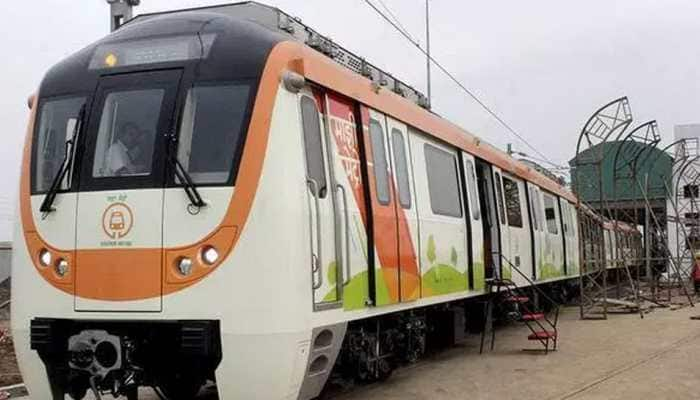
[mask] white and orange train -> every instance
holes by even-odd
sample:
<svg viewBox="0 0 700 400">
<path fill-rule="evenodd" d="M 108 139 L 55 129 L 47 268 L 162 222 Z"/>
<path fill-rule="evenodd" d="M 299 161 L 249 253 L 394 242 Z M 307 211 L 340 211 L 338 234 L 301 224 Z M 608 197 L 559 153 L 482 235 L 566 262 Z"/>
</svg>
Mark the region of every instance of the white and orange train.
<svg viewBox="0 0 700 400">
<path fill-rule="evenodd" d="M 333 369 L 367 379 L 385 376 L 397 362 L 416 359 L 425 347 L 426 334 L 440 329 L 430 311 L 455 309 L 484 294 L 487 278 L 501 277 L 544 285 L 573 280 L 579 273 L 579 232 L 575 197 L 557 183 L 416 104 L 417 93 L 274 8 L 248 3 L 139 16 L 103 39 L 60 62 L 48 72 L 30 102 L 31 112 L 21 173 L 19 208 L 13 259 L 12 326 L 17 355 L 28 390 L 34 399 L 82 399 L 88 391 L 136 400 L 138 386 L 153 386 L 167 399 L 191 399 L 206 381 L 215 381 L 220 399 L 309 399 L 318 396 Z"/>
</svg>

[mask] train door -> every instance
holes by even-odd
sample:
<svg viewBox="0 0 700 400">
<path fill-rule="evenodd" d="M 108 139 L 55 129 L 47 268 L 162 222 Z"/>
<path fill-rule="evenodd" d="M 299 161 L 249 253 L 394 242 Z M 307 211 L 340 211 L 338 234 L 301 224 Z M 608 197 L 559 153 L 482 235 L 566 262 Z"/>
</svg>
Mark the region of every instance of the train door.
<svg viewBox="0 0 700 400">
<path fill-rule="evenodd" d="M 400 287 L 399 252 L 397 214 L 387 136 L 387 123 L 384 115 L 376 111 L 362 107 L 362 115 L 363 125 L 368 128 L 363 130 L 363 137 L 366 156 L 366 162 L 365 166 L 368 179 L 371 219 L 371 235 L 374 253 L 373 262 L 370 267 L 369 276 L 370 295 L 375 306 L 381 306 L 400 302 Z"/>
<path fill-rule="evenodd" d="M 543 280 L 561 277 L 565 274 L 564 267 L 564 244 L 563 233 L 561 227 L 561 216 L 556 197 L 549 193 L 542 193 L 544 209 L 546 231 L 545 234 L 545 253 L 544 262 L 539 271 L 539 278 Z"/>
<path fill-rule="evenodd" d="M 337 306 L 341 298 L 342 285 L 337 284 L 343 280 L 340 274 L 343 265 L 339 265 L 339 237 L 336 188 L 334 186 L 333 166 L 328 162 L 330 153 L 328 137 L 323 116 L 324 95 L 307 91 L 299 95 L 299 103 L 306 164 L 306 194 L 308 203 L 311 260 L 310 273 L 312 283 L 314 308 L 319 309 Z"/>
<path fill-rule="evenodd" d="M 578 244 L 576 241 L 576 235 L 577 227 L 574 222 L 573 211 L 574 207 L 566 200 L 560 197 L 559 199 L 562 217 L 562 222 L 564 234 L 565 259 L 566 271 L 566 275 L 571 275 L 577 272 L 577 249 Z"/>
<path fill-rule="evenodd" d="M 395 202 L 397 228 L 400 301 L 416 300 L 421 297 L 420 282 L 421 278 L 417 251 L 420 247 L 418 209 L 416 200 L 411 148 L 408 136 L 409 132 L 406 125 L 387 117 L 388 142 L 391 156 L 391 168 L 395 193 Z"/>
<path fill-rule="evenodd" d="M 152 296 L 153 292 L 162 294 L 162 215 L 164 184 L 166 165 L 166 133 L 173 129 L 175 106 L 181 74 L 179 70 L 137 73 L 102 77 L 96 92 L 92 114 L 88 122 L 77 207 L 77 219 L 83 228 L 76 231 L 76 248 L 81 249 L 77 254 L 75 269 L 76 292 L 82 295 L 75 297 L 75 309 L 79 311 L 162 311 L 162 296 Z M 107 299 L 112 301 L 96 301 L 91 298 Z"/>
<path fill-rule="evenodd" d="M 570 250 L 571 257 L 570 258 L 571 261 L 569 270 L 567 271 L 569 275 L 578 275 L 580 271 L 580 242 L 581 238 L 580 231 L 577 208 L 574 204 L 570 203 L 569 204 L 572 238 L 571 237 L 572 246 Z"/>
<path fill-rule="evenodd" d="M 478 192 L 482 223 L 483 236 L 484 274 L 486 280 L 500 275 L 500 268 L 501 264 L 500 253 L 501 243 L 499 218 L 496 203 L 494 184 L 494 176 L 490 164 L 480 159 L 475 160 L 476 168 Z"/>
<path fill-rule="evenodd" d="M 340 216 L 340 242 L 342 267 L 340 271 L 344 309 L 356 309 L 366 307 L 370 299 L 368 269 L 373 251 L 369 249 L 367 231 L 369 220 L 366 204 L 365 176 L 362 166 L 363 165 L 358 132 L 359 127 L 356 122 L 356 105 L 353 101 L 333 93 L 327 93 L 325 99 L 326 122 L 329 129 L 336 187 L 337 202 Z"/>
<path fill-rule="evenodd" d="M 533 256 L 533 264 L 532 279 L 534 280 L 538 279 L 539 271 L 542 267 L 544 260 L 545 229 L 542 215 L 543 213 L 543 208 L 541 200 L 541 194 L 538 188 L 532 184 L 528 184 L 528 192 L 531 220 L 531 227 L 533 242 L 532 246 Z"/>
<path fill-rule="evenodd" d="M 434 140 L 425 135 L 419 133 L 411 135 L 411 146 L 413 153 L 416 176 L 416 190 L 418 201 L 418 212 L 421 224 L 421 247 L 420 251 L 423 297 L 466 291 L 468 287 L 468 249 L 467 230 L 460 177 L 459 153 L 454 148 Z"/>
<path fill-rule="evenodd" d="M 508 174 L 503 174 L 502 179 L 506 219 L 509 241 L 509 253 L 511 264 L 521 272 L 513 274 L 512 279 L 519 284 L 526 284 L 527 282 L 524 277 L 530 278 L 533 268 L 530 226 L 530 222 L 527 216 L 527 206 L 524 181 Z"/>
<path fill-rule="evenodd" d="M 500 248 L 500 254 L 496 255 L 500 258 L 500 273 L 502 278 L 510 279 L 512 276 L 511 265 L 515 265 L 510 252 L 510 231 L 508 228 L 505 207 L 504 193 L 503 188 L 502 171 L 497 167 L 493 166 L 494 188 L 494 193 L 496 198 L 496 202 L 501 245 Z"/>
<path fill-rule="evenodd" d="M 482 216 L 479 193 L 478 181 L 475 164 L 475 160 L 473 156 L 467 153 L 462 152 L 461 155 L 463 165 L 464 177 L 463 181 L 466 186 L 466 197 L 465 202 L 466 208 L 470 211 L 466 221 L 470 226 L 471 250 L 470 289 L 475 290 L 483 290 L 485 287 L 485 273 L 486 255 L 484 247 L 484 225 L 483 221 L 486 217 Z"/>
</svg>

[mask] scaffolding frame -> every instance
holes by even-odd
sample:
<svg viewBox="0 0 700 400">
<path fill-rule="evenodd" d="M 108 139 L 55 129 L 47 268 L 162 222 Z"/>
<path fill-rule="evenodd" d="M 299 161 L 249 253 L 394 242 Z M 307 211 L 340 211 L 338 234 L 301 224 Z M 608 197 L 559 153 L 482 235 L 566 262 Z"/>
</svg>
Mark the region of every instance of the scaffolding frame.
<svg viewBox="0 0 700 400">
<path fill-rule="evenodd" d="M 687 285 L 690 269 L 700 257 L 700 194 L 697 189 L 700 178 L 700 144 L 697 139 L 678 140 L 662 149 L 658 149 L 661 139 L 657 121 L 651 120 L 631 129 L 633 118 L 627 96 L 612 101 L 595 111 L 585 124 L 579 136 L 572 172 L 573 188 L 579 199 L 580 261 L 582 268 L 579 280 L 580 296 L 580 318 L 585 319 L 607 319 L 609 301 L 613 296 L 644 317 L 642 302 L 647 301 L 663 306 L 672 301 L 671 288 L 679 287 L 690 306 L 695 305 Z M 649 173 L 640 174 L 641 169 L 646 166 L 652 171 L 663 154 L 667 154 L 673 158 L 670 177 L 659 174 L 664 187 L 651 188 Z M 603 168 L 608 159 L 611 146 L 615 145 L 612 163 L 612 187 L 608 196 L 604 187 Z M 638 233 L 643 226 L 643 246 L 630 246 L 629 236 L 622 233 L 629 222 Z M 666 272 L 668 291 L 666 300 L 659 297 L 660 270 Z M 671 252 L 669 221 L 675 221 L 676 253 Z M 605 222 L 612 223 L 610 241 L 616 243 L 606 249 Z M 658 211 L 654 204 L 659 198 L 650 196 L 653 189 L 662 196 L 663 207 Z M 642 288 L 645 278 L 651 290 L 651 296 L 644 295 Z M 582 193 L 592 188 L 598 191 L 586 201 Z M 690 185 L 690 197 L 682 187 L 681 182 Z M 624 187 L 630 191 L 628 195 L 619 189 Z M 644 252 L 633 251 L 638 247 L 643 247 Z M 616 280 L 612 287 L 610 280 L 611 276 Z M 675 149 L 675 155 L 668 154 L 671 149 Z M 581 167 L 589 168 L 584 174 Z"/>
<path fill-rule="evenodd" d="M 628 98 L 624 96 L 609 102 L 594 112 L 581 130 L 577 143 L 575 163 L 572 179 L 575 193 L 579 194 L 579 211 L 580 249 L 579 253 L 581 269 L 579 276 L 580 300 L 580 319 L 606 319 L 608 311 L 608 271 L 605 255 L 605 243 L 603 231 L 604 215 L 595 216 L 594 207 L 585 203 L 580 195 L 584 184 L 597 189 L 598 195 L 598 204 L 602 209 L 607 202 L 604 192 L 603 181 L 603 164 L 606 156 L 604 144 L 616 133 L 615 138 L 625 132 L 633 120 Z M 594 171 L 594 180 L 583 180 L 582 167 L 591 167 Z M 591 210 L 594 216 L 589 215 L 581 210 Z M 582 160 L 583 152 L 589 155 Z M 597 310 L 602 307 L 602 315 Z"/>
</svg>

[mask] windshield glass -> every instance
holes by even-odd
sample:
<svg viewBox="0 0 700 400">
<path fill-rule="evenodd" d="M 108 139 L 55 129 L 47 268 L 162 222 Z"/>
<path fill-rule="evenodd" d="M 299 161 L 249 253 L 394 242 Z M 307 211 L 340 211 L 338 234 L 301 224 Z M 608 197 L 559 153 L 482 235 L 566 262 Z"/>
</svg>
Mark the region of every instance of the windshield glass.
<svg viewBox="0 0 700 400">
<path fill-rule="evenodd" d="M 237 150 L 242 145 L 245 117 L 248 106 L 250 91 L 250 84 L 232 84 L 219 86 L 196 86 L 189 90 L 181 121 L 178 151 L 178 159 L 195 184 L 227 184 L 231 178 L 233 166 L 237 156 Z"/>
<path fill-rule="evenodd" d="M 95 155 L 92 176 L 98 178 L 132 176 L 143 176 L 151 173 L 156 132 L 163 98 L 165 93 L 165 89 L 149 89 L 147 90 L 115 91 L 107 95 L 102 113 L 95 150 Z"/>
<path fill-rule="evenodd" d="M 41 108 L 39 126 L 34 147 L 34 155 L 33 192 L 40 193 L 48 191 L 64 160 L 66 149 L 66 141 L 71 139 L 81 108 L 85 101 L 83 97 L 69 98 L 45 101 Z M 71 171 L 68 171 L 60 189 L 67 189 L 70 185 Z"/>
</svg>

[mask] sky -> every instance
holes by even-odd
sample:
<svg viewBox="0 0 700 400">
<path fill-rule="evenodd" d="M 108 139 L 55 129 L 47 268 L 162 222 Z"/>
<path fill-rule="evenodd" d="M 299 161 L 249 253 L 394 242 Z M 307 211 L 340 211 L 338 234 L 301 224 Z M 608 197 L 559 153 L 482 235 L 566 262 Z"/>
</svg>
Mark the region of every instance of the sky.
<svg viewBox="0 0 700 400">
<path fill-rule="evenodd" d="M 700 55 L 696 43 L 700 33 L 700 2 L 696 0 L 530 0 L 505 0 L 486 2 L 482 0 L 430 0 L 432 55 L 548 159 L 562 166 L 575 155 L 576 141 L 584 123 L 599 106 L 625 94 L 629 98 L 636 125 L 656 118 L 665 144 L 672 141 L 674 125 L 700 122 Z M 9 240 L 16 206 L 19 167 L 28 114 L 26 98 L 35 91 L 48 67 L 109 33 L 109 8 L 104 0 L 25 0 L 3 8 L 3 22 L 0 26 L 0 43 L 3 55 L 0 65 L 0 119 L 4 127 L 0 158 L 0 240 Z M 381 68 L 426 93 L 425 57 L 361 0 L 263 0 L 296 17 Z M 512 143 L 515 150 L 536 155 L 477 105 L 435 68 L 432 81 L 433 111 L 499 147 Z M 425 44 L 425 0 L 382 0 L 418 42 Z M 140 13 L 219 4 L 226 0 L 142 0 L 135 13 Z M 381 1 L 372 0 L 380 9 Z"/>
</svg>

